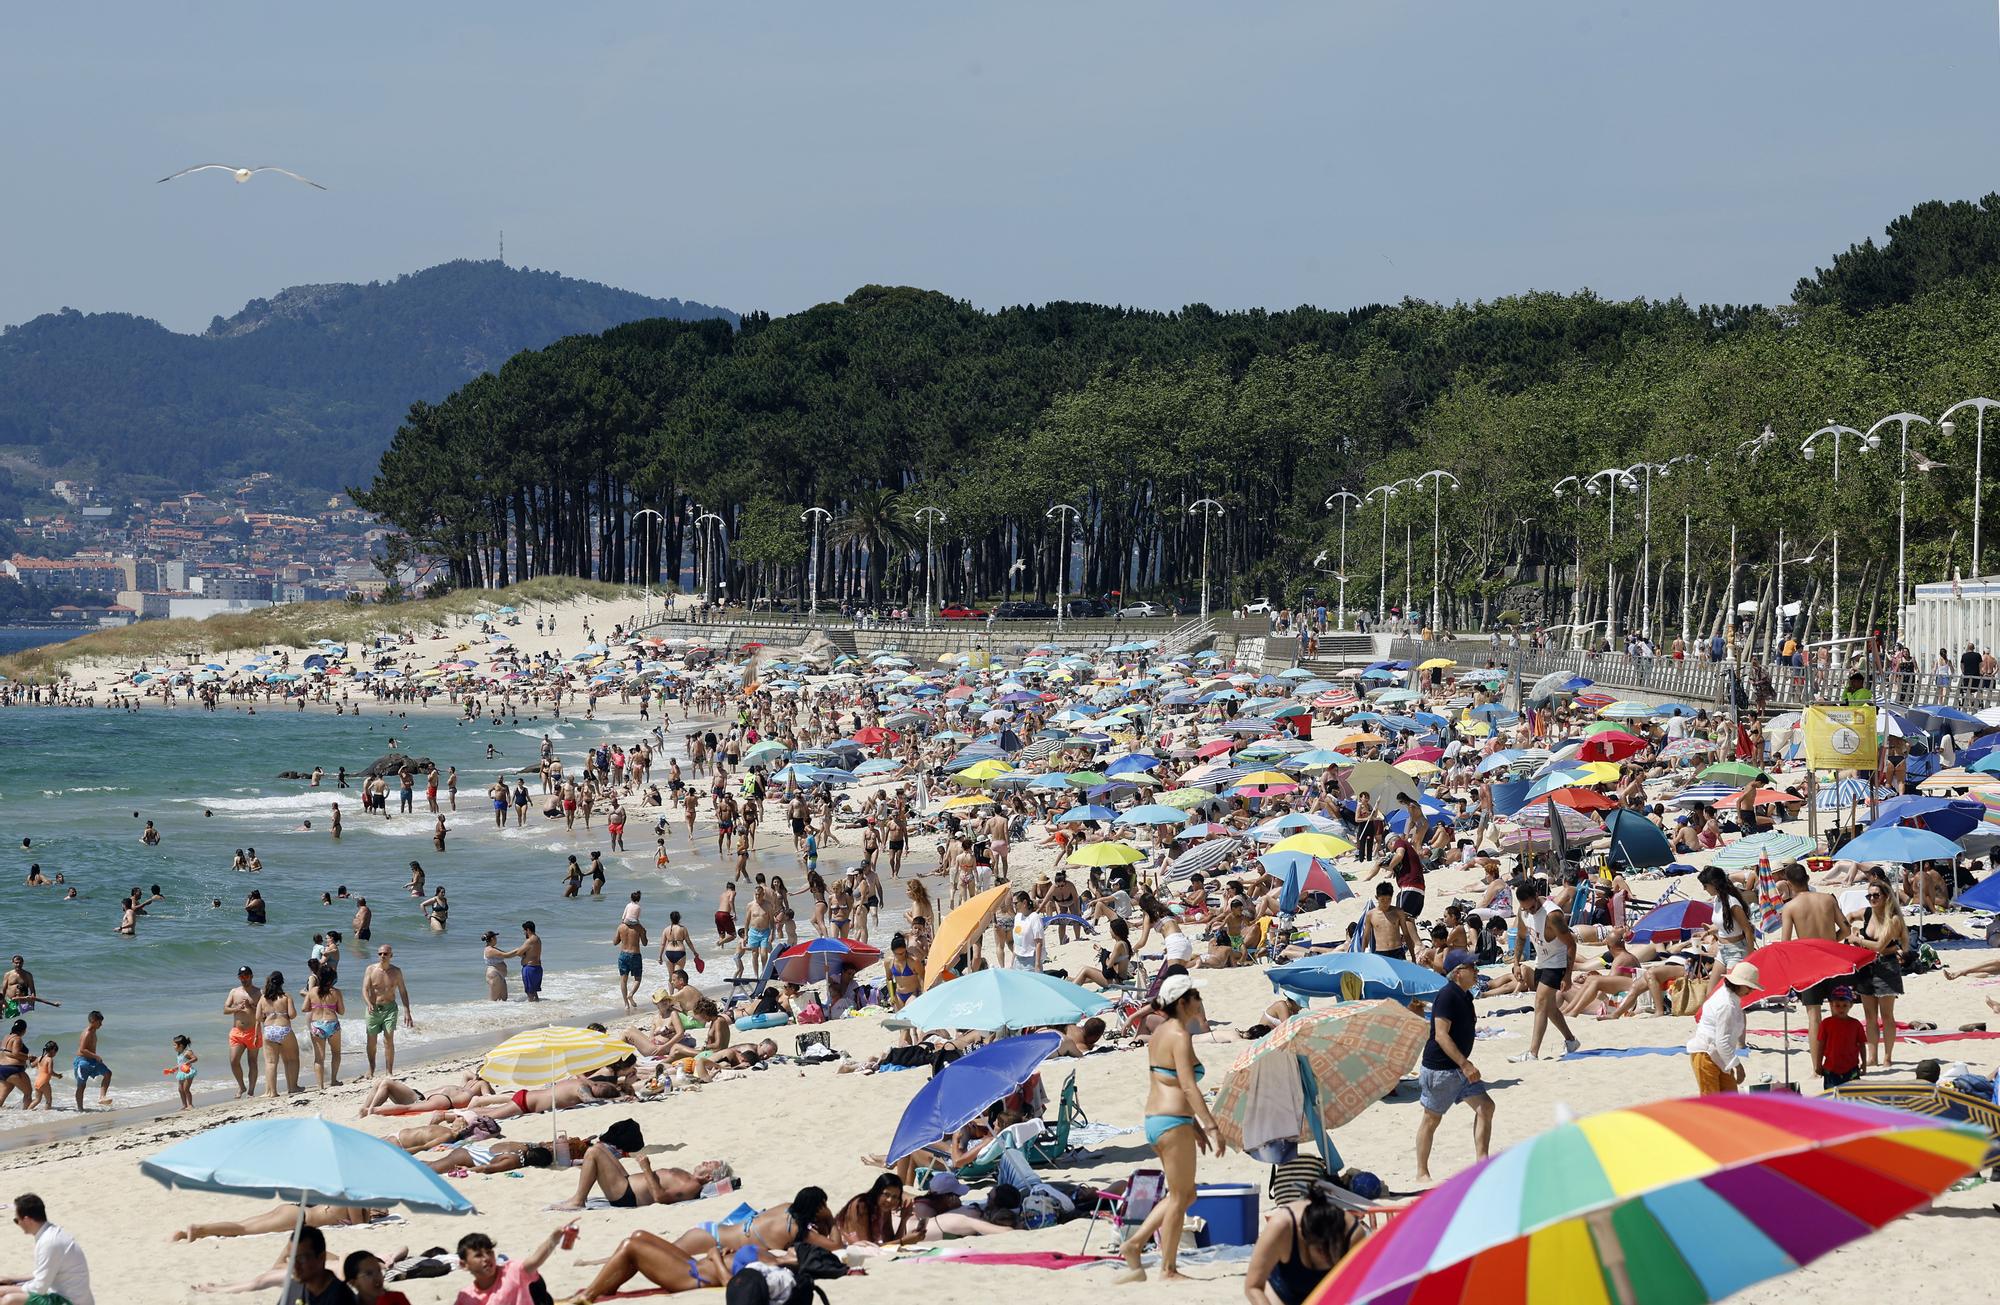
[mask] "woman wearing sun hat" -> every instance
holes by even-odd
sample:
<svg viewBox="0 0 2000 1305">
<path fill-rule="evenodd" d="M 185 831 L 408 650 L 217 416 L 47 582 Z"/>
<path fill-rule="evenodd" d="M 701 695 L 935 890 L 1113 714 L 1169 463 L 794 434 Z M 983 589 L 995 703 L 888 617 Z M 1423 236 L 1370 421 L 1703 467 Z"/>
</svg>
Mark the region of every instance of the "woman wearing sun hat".
<svg viewBox="0 0 2000 1305">
<path fill-rule="evenodd" d="M 1733 1092 L 1744 1080 L 1744 1070 L 1738 1062 L 1745 1046 L 1744 999 L 1761 987 L 1761 974 L 1755 965 L 1741 960 L 1732 967 L 1701 1008 L 1696 1030 L 1686 1045 L 1700 1094 Z"/>
</svg>

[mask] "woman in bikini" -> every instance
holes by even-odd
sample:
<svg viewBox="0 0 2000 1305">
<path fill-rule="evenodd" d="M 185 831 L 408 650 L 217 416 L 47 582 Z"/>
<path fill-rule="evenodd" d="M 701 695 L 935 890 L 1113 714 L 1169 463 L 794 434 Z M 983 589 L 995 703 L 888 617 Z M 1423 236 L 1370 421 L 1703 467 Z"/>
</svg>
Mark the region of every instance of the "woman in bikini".
<svg viewBox="0 0 2000 1305">
<path fill-rule="evenodd" d="M 257 1019 L 262 1031 L 267 1078 L 267 1097 L 278 1097 L 278 1073 L 280 1065 L 284 1067 L 287 1095 L 298 1091 L 299 1054 L 293 1022 L 298 1012 L 286 988 L 282 972 L 272 971 L 267 978 L 257 1012 Z"/>
<path fill-rule="evenodd" d="M 1124 985 L 1130 981 L 1132 950 L 1129 940 L 1129 925 L 1121 918 L 1111 918 L 1108 926 L 1112 936 L 1111 947 L 1100 952 L 1100 965 L 1093 967 L 1084 967 L 1074 978 L 1072 982 L 1106 988 Z"/>
<path fill-rule="evenodd" d="M 475 1097 L 491 1091 L 490 1086 L 475 1077 L 468 1077 L 460 1082 L 444 1088 L 422 1093 L 395 1078 L 388 1078 L 375 1085 L 367 1101 L 359 1112 L 360 1116 L 414 1114 L 468 1107 Z"/>
<path fill-rule="evenodd" d="M 1164 1019 L 1148 1038 L 1147 1050 L 1148 1091 L 1144 1119 L 1147 1138 L 1160 1158 L 1169 1190 L 1120 1248 L 1127 1266 L 1114 1282 L 1138 1282 L 1146 1279 L 1139 1257 L 1156 1233 L 1160 1233 L 1162 1280 L 1179 1280 L 1177 1261 L 1184 1217 L 1195 1196 L 1197 1155 L 1204 1150 L 1220 1156 L 1225 1146 L 1199 1085 L 1204 1072 L 1193 1052 L 1192 1035 L 1206 1025 L 1201 992 L 1184 973 L 1164 980 L 1154 1004 Z"/>
<path fill-rule="evenodd" d="M 320 1088 L 342 1085 L 338 1075 L 341 1056 L 341 1018 L 344 1013 L 344 997 L 336 987 L 337 973 L 333 967 L 322 965 L 309 985 L 304 1005 L 309 1024 L 315 1058 L 315 1074 Z M 326 1061 L 331 1060 L 330 1074 Z"/>
<path fill-rule="evenodd" d="M 686 1233 L 677 1243 L 645 1231 L 635 1232 L 622 1241 L 595 1278 L 583 1290 L 566 1299 L 561 1305 L 588 1305 L 618 1291 L 636 1275 L 671 1293 L 725 1286 L 731 1274 L 730 1262 L 746 1246 L 754 1247 L 753 1257 L 772 1263 L 789 1264 L 796 1261 L 790 1249 L 802 1235 L 827 1249 L 839 1249 L 836 1242 L 816 1230 L 816 1222 L 830 1219 L 824 1192 L 818 1188 L 802 1189 L 788 1208 L 766 1212 L 746 1225 L 706 1225 Z"/>
<path fill-rule="evenodd" d="M 816 937 L 826 937 L 828 918 L 828 888 L 824 879 L 817 870 L 809 870 L 806 879 L 806 891 L 815 901 L 811 922 Z"/>
<path fill-rule="evenodd" d="M 691 932 L 683 925 L 680 911 L 671 911 L 668 925 L 662 930 L 659 957 L 661 963 L 669 966 L 670 970 L 683 968 L 684 962 L 688 955 L 692 954 L 699 965 L 702 961 L 692 941 Z"/>
<path fill-rule="evenodd" d="M 784 931 L 784 944 L 788 947 L 797 944 L 796 913 L 790 902 L 792 894 L 787 888 L 782 877 L 773 875 L 770 882 L 770 889 L 775 909 L 772 929 Z"/>
</svg>

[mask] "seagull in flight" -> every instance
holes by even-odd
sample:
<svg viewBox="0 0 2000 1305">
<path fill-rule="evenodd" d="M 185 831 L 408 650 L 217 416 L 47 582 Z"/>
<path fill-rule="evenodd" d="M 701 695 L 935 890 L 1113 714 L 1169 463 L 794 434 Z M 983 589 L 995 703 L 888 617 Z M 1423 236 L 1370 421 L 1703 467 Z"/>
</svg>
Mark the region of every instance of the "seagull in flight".
<svg viewBox="0 0 2000 1305">
<path fill-rule="evenodd" d="M 221 170 L 230 174 L 238 184 L 247 183 L 254 174 L 262 172 L 275 172 L 323 191 L 329 188 L 287 169 L 271 166 L 248 168 L 216 163 L 193 166 L 160 179 L 160 184 L 193 173 L 206 170 Z"/>
</svg>

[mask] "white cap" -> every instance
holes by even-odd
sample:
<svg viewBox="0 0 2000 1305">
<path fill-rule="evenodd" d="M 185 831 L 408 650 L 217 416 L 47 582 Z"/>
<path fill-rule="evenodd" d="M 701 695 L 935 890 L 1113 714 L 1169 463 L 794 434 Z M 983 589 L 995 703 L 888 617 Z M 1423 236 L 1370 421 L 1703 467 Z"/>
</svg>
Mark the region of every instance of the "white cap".
<svg viewBox="0 0 2000 1305">
<path fill-rule="evenodd" d="M 1166 979 L 1160 986 L 1157 996 L 1157 1004 L 1163 1008 L 1174 1005 L 1196 987 L 1192 978 L 1185 974 L 1177 974 Z"/>
</svg>

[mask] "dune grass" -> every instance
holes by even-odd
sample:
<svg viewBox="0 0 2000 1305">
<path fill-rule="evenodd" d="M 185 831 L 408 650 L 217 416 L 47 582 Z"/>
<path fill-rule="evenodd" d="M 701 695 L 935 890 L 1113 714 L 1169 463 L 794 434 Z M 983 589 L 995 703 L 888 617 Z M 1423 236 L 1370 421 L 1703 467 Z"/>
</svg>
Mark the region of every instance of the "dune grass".
<svg viewBox="0 0 2000 1305">
<path fill-rule="evenodd" d="M 385 605 L 330 601 L 280 605 L 197 620 L 183 619 L 143 621 L 126 626 L 96 630 L 61 643 L 32 648 L 0 660 L 0 672 L 20 681 L 49 682 L 61 677 L 65 666 L 84 659 L 165 660 L 284 645 L 300 646 L 322 638 L 345 642 L 366 639 L 377 632 L 427 634 L 439 627 L 506 605 L 550 604 L 582 598 L 603 601 L 640 601 L 641 589 L 566 577 L 541 577 L 502 589 L 458 590 L 440 597 Z"/>
</svg>

